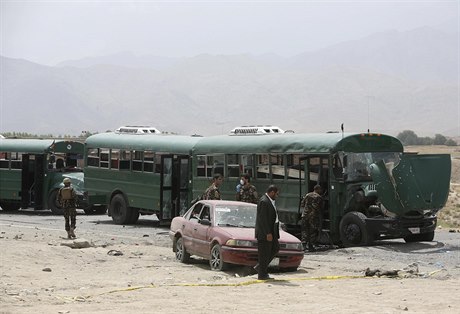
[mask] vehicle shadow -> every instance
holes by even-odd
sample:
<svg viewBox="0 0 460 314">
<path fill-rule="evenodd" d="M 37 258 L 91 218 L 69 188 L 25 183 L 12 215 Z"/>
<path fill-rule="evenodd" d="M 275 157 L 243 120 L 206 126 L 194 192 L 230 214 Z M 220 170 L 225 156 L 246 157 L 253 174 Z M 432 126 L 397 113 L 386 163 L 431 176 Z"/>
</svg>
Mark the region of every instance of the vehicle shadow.
<svg viewBox="0 0 460 314">
<path fill-rule="evenodd" d="M 148 219 L 141 219 L 141 218 L 134 224 L 117 224 L 112 220 L 110 218 L 106 220 L 99 220 L 95 219 L 93 220 L 91 219 L 86 222 L 91 223 L 105 225 L 112 225 L 116 226 L 117 225 L 121 227 L 126 227 L 142 229 L 143 228 L 152 228 L 152 227 L 161 229 L 165 232 L 169 232 L 169 225 L 165 225 L 160 223 L 159 221 Z M 107 217 L 106 214 L 105 217 Z"/>
<path fill-rule="evenodd" d="M 209 261 L 198 257 L 191 257 L 187 264 L 195 266 L 203 270 L 207 270 L 214 273 L 218 276 L 223 273 L 231 277 L 237 277 L 241 278 L 253 276 L 257 274 L 252 266 L 233 265 L 229 265 L 225 271 L 212 271 L 210 268 Z M 295 272 L 287 271 L 274 267 L 270 267 L 269 272 L 271 275 L 295 273 L 307 273 L 308 271 L 304 269 L 300 268 Z M 280 279 L 270 280 L 266 282 L 273 283 L 279 285 L 293 286 L 297 286 L 297 284 L 293 284 L 291 281 Z"/>
<path fill-rule="evenodd" d="M 377 241 L 373 247 L 383 250 L 388 251 L 394 251 L 402 253 L 418 254 L 437 253 L 443 253 L 447 251 L 460 251 L 460 246 L 451 246 L 439 241 L 425 242 L 417 242 L 407 243 L 403 241 L 396 242 L 394 241 Z"/>
<path fill-rule="evenodd" d="M 13 215 L 32 216 L 54 216 L 61 217 L 61 215 L 57 215 L 53 214 L 50 210 L 44 210 L 24 209 L 18 209 L 20 210 L 12 211 L 8 211 L 0 210 L 0 215 Z M 77 215 L 80 214 L 79 210 L 78 212 L 77 210 Z"/>
</svg>

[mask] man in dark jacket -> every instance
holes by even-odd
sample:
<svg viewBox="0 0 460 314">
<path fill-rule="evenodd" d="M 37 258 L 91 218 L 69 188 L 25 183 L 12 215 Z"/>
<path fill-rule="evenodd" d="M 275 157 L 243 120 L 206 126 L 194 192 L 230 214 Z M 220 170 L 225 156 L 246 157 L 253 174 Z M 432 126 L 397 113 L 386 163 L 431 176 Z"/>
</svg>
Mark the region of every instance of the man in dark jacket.
<svg viewBox="0 0 460 314">
<path fill-rule="evenodd" d="M 258 264 L 254 267 L 258 274 L 258 279 L 263 280 L 272 279 L 268 274 L 268 266 L 279 250 L 279 220 L 275 205 L 275 200 L 279 194 L 278 188 L 274 185 L 270 185 L 264 195 L 260 199 L 257 206 L 257 212 L 255 230 L 255 236 L 258 242 Z"/>
</svg>

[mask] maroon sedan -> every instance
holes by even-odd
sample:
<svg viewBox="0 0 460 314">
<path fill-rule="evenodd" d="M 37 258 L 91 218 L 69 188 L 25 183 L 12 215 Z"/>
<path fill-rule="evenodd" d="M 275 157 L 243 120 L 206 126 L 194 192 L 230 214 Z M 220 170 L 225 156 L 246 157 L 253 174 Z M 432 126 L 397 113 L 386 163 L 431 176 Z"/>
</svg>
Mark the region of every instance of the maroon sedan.
<svg viewBox="0 0 460 314">
<path fill-rule="evenodd" d="M 257 243 L 255 236 L 256 205 L 242 202 L 214 200 L 202 200 L 193 205 L 183 216 L 176 217 L 172 220 L 169 233 L 172 240 L 176 259 L 184 263 L 188 261 L 192 254 L 209 260 L 212 270 L 223 270 L 230 264 L 252 266 L 256 265 L 258 260 Z M 304 256 L 301 242 L 294 236 L 280 229 L 280 251 L 270 265 L 286 270 L 296 271 Z"/>
</svg>

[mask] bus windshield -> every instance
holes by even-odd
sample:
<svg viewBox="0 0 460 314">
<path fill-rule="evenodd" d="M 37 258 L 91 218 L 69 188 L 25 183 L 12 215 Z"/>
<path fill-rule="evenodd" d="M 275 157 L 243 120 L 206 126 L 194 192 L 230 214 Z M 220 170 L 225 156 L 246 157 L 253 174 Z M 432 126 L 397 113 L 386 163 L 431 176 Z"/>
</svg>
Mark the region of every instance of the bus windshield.
<svg viewBox="0 0 460 314">
<path fill-rule="evenodd" d="M 399 163 L 400 159 L 400 153 L 396 152 L 368 152 L 364 153 L 348 153 L 346 156 L 346 160 L 344 171 L 345 177 L 347 181 L 372 181 L 370 170 L 370 165 L 378 161 L 383 160 L 388 169 L 392 169 Z"/>
</svg>

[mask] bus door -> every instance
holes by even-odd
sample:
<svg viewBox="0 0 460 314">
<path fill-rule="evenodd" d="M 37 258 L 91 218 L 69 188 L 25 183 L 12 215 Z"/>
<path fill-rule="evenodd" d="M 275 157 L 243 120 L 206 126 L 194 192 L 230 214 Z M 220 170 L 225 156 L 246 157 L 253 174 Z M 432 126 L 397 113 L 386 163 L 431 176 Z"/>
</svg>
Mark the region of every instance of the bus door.
<svg viewBox="0 0 460 314">
<path fill-rule="evenodd" d="M 22 154 L 21 177 L 21 208 L 25 209 L 29 207 L 31 201 L 30 199 L 30 195 L 29 191 L 31 187 L 33 184 L 33 167 L 30 167 L 30 155 L 28 154 Z"/>
<path fill-rule="evenodd" d="M 32 204 L 34 205 L 34 209 L 39 210 L 43 209 L 43 198 L 44 162 L 44 156 L 40 155 L 22 154 L 21 182 L 21 208 L 28 208 Z"/>
<path fill-rule="evenodd" d="M 189 203 L 188 201 L 189 181 L 189 174 L 190 170 L 189 163 L 189 157 L 181 155 L 163 155 L 161 158 L 161 179 L 160 188 L 161 194 L 160 201 L 161 205 L 160 214 L 160 221 L 168 221 L 177 216 L 185 212 Z"/>
<path fill-rule="evenodd" d="M 322 228 L 329 230 L 330 226 L 329 211 L 329 198 L 328 194 L 329 186 L 329 155 L 314 155 L 305 157 L 306 161 L 305 166 L 307 170 L 305 181 L 306 181 L 307 189 L 306 193 L 312 192 L 315 185 L 319 185 L 322 187 L 324 204 L 323 202 Z"/>
</svg>

